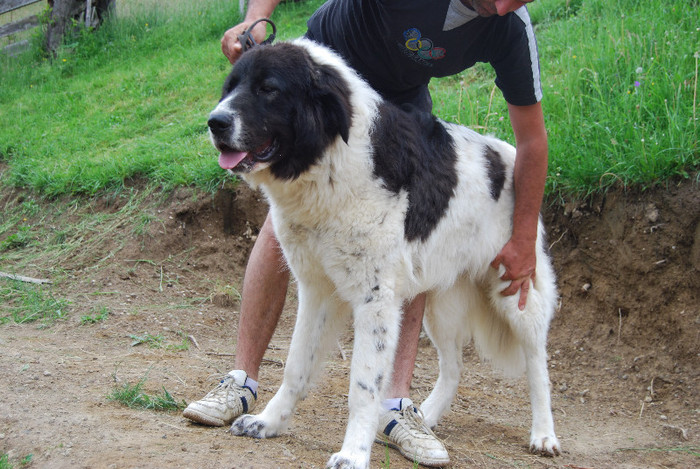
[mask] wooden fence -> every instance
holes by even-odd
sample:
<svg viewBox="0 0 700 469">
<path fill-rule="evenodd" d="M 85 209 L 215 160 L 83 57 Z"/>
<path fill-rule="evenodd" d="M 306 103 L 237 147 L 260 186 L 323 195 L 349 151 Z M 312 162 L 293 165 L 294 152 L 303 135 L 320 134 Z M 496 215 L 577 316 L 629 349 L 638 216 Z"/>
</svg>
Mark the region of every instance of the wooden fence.
<svg viewBox="0 0 700 469">
<path fill-rule="evenodd" d="M 0 25 L 0 39 L 1 39 L 29 30 L 38 26 L 39 22 L 38 16 L 34 14 L 25 16 L 19 15 L 20 19 L 8 22 Z M 14 11 L 33 4 L 40 2 L 44 0 L 0 0 L 0 18 Z M 10 41 L 10 44 L 4 47 L 3 51 L 8 54 L 13 55 L 25 49 L 29 46 L 29 39 L 23 39 L 18 41 Z"/>
</svg>

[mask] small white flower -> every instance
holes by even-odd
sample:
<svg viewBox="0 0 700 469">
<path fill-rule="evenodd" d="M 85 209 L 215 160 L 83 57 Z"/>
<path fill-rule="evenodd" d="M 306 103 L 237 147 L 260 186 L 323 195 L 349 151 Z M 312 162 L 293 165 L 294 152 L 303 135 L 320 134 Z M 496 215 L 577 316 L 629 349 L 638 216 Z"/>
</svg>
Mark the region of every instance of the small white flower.
<svg viewBox="0 0 700 469">
<path fill-rule="evenodd" d="M 637 67 L 635 71 L 638 75 L 639 74 L 643 73 L 643 68 L 641 67 Z"/>
</svg>

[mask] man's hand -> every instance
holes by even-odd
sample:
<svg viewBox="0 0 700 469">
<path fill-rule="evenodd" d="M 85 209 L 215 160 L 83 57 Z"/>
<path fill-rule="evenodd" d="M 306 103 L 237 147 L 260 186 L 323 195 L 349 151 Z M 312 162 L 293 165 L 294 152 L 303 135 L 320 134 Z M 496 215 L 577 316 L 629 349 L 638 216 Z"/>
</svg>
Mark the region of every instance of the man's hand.
<svg viewBox="0 0 700 469">
<path fill-rule="evenodd" d="M 270 18 L 280 0 L 249 0 L 245 20 L 241 23 L 226 31 L 221 40 L 222 51 L 231 64 L 235 63 L 240 57 L 243 52 L 243 47 L 238 38 L 238 36 L 243 34 L 255 21 L 261 18 Z M 251 33 L 254 39 L 258 43 L 263 42 L 266 38 L 266 22 L 260 22 Z"/>
<path fill-rule="evenodd" d="M 505 272 L 500 278 L 505 281 L 511 281 L 510 285 L 500 292 L 502 295 L 507 296 L 515 295 L 520 290 L 518 306 L 520 310 L 524 310 L 526 305 L 528 292 L 531 284 L 530 282 L 535 280 L 536 257 L 534 241 L 519 241 L 511 238 L 491 263 L 491 267 L 498 270 L 501 265 L 505 267 Z"/>
<path fill-rule="evenodd" d="M 253 21 L 245 21 L 226 31 L 221 40 L 222 51 L 231 64 L 235 63 L 240 57 L 243 52 L 243 47 L 238 38 L 241 35 L 255 22 Z M 266 38 L 266 27 L 267 23 L 261 22 L 255 27 L 251 33 L 256 42 L 259 43 L 263 42 Z"/>
</svg>

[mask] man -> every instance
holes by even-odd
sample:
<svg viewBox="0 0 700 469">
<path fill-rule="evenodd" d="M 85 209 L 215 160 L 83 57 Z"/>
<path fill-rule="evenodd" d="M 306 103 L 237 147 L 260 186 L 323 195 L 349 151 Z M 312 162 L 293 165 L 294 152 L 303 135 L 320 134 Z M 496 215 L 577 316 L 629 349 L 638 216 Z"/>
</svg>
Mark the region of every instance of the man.
<svg viewBox="0 0 700 469">
<path fill-rule="evenodd" d="M 519 307 L 524 310 L 531 281 L 535 275 L 535 239 L 547 168 L 547 138 L 540 101 L 542 97 L 536 43 L 525 4 L 531 1 L 495 0 L 329 0 L 309 19 L 307 36 L 336 50 L 385 98 L 397 104 L 410 103 L 426 111 L 432 111 L 432 102 L 427 86 L 430 78 L 452 75 L 473 66 L 477 62 L 489 62 L 496 71 L 496 82 L 506 99 L 517 147 L 514 181 L 516 197 L 511 238 L 490 265 L 503 271 L 502 279 L 511 282 L 502 295 L 519 295 Z M 258 370 L 283 308 L 289 277 L 268 216 L 252 251 L 244 280 L 235 367 L 219 386 L 201 400 L 191 403 L 183 415 L 197 422 L 213 425 L 226 425 L 255 406 Z M 423 465 L 440 466 L 450 462 L 445 447 L 422 422 L 421 415 L 408 397 L 425 303 L 425 295 L 420 295 L 405 306 L 391 387 L 381 415 L 377 441 L 386 441 L 406 457 Z M 222 52 L 234 64 L 243 52 L 238 36 L 256 20 L 271 15 L 279 0 L 251 0 L 244 22 L 227 31 L 222 38 Z M 252 33 L 258 43 L 265 38 L 265 26 L 262 22 Z"/>
</svg>

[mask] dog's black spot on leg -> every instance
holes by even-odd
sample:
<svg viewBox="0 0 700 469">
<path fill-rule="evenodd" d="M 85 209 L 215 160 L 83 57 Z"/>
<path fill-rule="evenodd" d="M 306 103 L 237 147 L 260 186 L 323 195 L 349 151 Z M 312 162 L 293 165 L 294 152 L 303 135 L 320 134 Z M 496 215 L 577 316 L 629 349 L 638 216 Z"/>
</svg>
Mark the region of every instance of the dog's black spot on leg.
<svg viewBox="0 0 700 469">
<path fill-rule="evenodd" d="M 375 386 L 379 389 L 381 389 L 381 387 L 383 380 L 383 374 L 379 373 L 375 379 Z"/>
<path fill-rule="evenodd" d="M 375 328 L 372 332 L 375 337 L 375 350 L 378 352 L 382 352 L 386 349 L 386 345 L 385 338 L 388 332 L 388 328 L 384 325 L 380 325 Z"/>
<path fill-rule="evenodd" d="M 487 165 L 488 175 L 490 182 L 490 194 L 495 201 L 499 200 L 501 192 L 505 184 L 506 173 L 504 164 L 500 154 L 488 145 L 485 147 L 484 154 Z"/>
<path fill-rule="evenodd" d="M 375 395 L 375 389 L 370 387 L 366 384 L 360 381 L 356 383 L 358 387 L 364 391 L 366 391 L 373 399 Z"/>
</svg>

